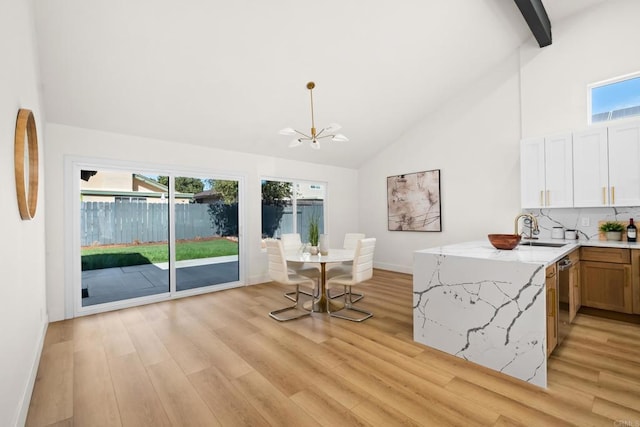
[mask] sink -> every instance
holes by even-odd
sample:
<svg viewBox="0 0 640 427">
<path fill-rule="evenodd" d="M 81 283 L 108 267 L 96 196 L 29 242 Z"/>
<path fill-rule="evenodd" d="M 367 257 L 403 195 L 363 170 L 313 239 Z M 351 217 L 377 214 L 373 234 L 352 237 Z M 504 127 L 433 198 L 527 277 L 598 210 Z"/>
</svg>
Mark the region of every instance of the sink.
<svg viewBox="0 0 640 427">
<path fill-rule="evenodd" d="M 551 242 L 529 241 L 523 241 L 518 245 L 523 246 L 528 246 L 547 247 L 558 248 L 566 245 L 569 243 Z"/>
</svg>

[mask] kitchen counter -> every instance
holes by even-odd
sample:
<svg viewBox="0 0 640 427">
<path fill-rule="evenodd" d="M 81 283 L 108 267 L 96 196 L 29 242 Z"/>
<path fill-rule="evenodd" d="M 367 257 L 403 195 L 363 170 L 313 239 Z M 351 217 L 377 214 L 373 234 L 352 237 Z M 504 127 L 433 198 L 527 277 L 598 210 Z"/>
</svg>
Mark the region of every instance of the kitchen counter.
<svg viewBox="0 0 640 427">
<path fill-rule="evenodd" d="M 545 240 L 541 242 L 568 243 L 561 247 L 552 247 L 520 245 L 512 250 L 496 250 L 488 240 L 461 243 L 416 251 L 414 255 L 414 340 L 426 345 L 541 387 L 546 387 L 547 382 L 545 269 L 581 246 L 640 249 L 640 244 L 626 242 Z"/>
<path fill-rule="evenodd" d="M 561 247 L 549 247 L 520 245 L 512 250 L 499 250 L 493 247 L 489 241 L 474 241 L 438 247 L 417 251 L 416 253 L 443 255 L 444 256 L 454 256 L 487 260 L 532 263 L 549 265 L 561 258 L 579 246 L 575 241 L 570 242 L 568 241 L 554 240 L 553 243 L 566 243 L 566 245 Z"/>
<path fill-rule="evenodd" d="M 575 242 L 577 242 L 578 246 L 597 247 L 623 248 L 632 249 L 640 249 L 640 243 L 637 242 L 631 243 L 624 241 L 610 241 L 602 240 L 604 241 L 594 240 L 579 240 Z M 562 240 L 559 241 L 562 242 Z"/>
<path fill-rule="evenodd" d="M 533 246 L 525 245 L 529 240 L 522 240 L 521 244 L 512 250 L 499 250 L 493 247 L 488 240 L 473 241 L 431 248 L 417 251 L 416 253 L 426 253 L 482 259 L 543 264 L 547 266 L 557 261 L 575 249 L 583 246 L 594 247 L 602 247 L 636 249 L 640 249 L 640 243 L 629 243 L 624 241 L 573 240 L 551 239 L 540 239 L 533 242 L 560 244 L 565 246 L 557 247 Z"/>
</svg>

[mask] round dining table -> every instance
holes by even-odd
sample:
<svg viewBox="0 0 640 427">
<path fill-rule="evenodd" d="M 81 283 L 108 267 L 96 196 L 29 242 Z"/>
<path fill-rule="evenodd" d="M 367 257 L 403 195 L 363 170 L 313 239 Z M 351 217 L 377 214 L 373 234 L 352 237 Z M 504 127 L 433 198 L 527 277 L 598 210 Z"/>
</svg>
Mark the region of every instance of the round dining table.
<svg viewBox="0 0 640 427">
<path fill-rule="evenodd" d="M 318 312 L 327 312 L 329 307 L 331 311 L 336 311 L 344 307 L 343 303 L 336 301 L 332 301 L 327 298 L 326 291 L 326 279 L 327 273 L 326 268 L 327 264 L 353 261 L 355 253 L 354 249 L 329 249 L 325 255 L 312 255 L 308 253 L 304 253 L 299 251 L 285 253 L 286 262 L 298 262 L 308 264 L 315 264 L 320 266 L 320 294 L 318 299 L 305 303 L 304 307 L 310 309 L 311 303 L 314 303 L 313 311 Z"/>
</svg>

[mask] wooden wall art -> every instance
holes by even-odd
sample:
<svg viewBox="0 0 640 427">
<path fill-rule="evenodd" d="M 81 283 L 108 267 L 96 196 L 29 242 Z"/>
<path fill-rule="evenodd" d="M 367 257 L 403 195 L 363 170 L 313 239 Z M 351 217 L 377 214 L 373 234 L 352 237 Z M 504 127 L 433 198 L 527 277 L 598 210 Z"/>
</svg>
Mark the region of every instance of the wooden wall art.
<svg viewBox="0 0 640 427">
<path fill-rule="evenodd" d="M 15 132 L 14 155 L 14 164 L 17 198 L 20 217 L 24 220 L 32 219 L 35 215 L 37 206 L 39 165 L 38 160 L 38 142 L 35 121 L 32 111 L 27 109 L 20 109 L 18 113 Z"/>
</svg>

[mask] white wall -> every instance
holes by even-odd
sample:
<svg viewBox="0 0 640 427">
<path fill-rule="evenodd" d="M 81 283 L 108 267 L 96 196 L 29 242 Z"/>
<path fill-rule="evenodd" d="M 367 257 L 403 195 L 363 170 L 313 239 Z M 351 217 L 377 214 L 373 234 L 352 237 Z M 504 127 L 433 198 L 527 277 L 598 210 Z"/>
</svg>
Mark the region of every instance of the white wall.
<svg viewBox="0 0 640 427">
<path fill-rule="evenodd" d="M 47 214 L 47 292 L 48 306 L 51 319 L 56 320 L 65 318 L 65 270 L 64 247 L 72 231 L 65 228 L 65 218 L 72 213 L 65 211 L 64 188 L 70 184 L 64 180 L 64 163 L 67 156 L 106 159 L 118 161 L 139 162 L 145 165 L 167 165 L 182 169 L 236 174 L 244 176 L 246 187 L 245 229 L 247 256 L 245 265 L 247 274 L 246 283 L 253 284 L 266 280 L 266 253 L 261 250 L 261 177 L 277 177 L 328 182 L 327 229 L 331 242 L 334 235 L 337 242 L 341 242 L 345 232 L 358 230 L 358 206 L 356 197 L 358 181 L 356 170 L 319 165 L 241 153 L 210 149 L 203 147 L 88 130 L 54 124 L 47 124 L 46 172 L 48 209 Z M 308 155 L 313 157 L 313 151 L 309 150 Z"/>
<path fill-rule="evenodd" d="M 640 71 L 640 56 L 637 51 L 640 44 L 640 3 L 636 0 L 610 0 L 581 14 L 553 24 L 553 44 L 540 50 L 533 42 L 521 47 L 522 123 L 523 137 L 532 137 L 568 130 L 578 130 L 587 127 L 587 84 Z"/>
<path fill-rule="evenodd" d="M 520 211 L 519 139 L 587 127 L 587 84 L 640 70 L 640 55 L 636 54 L 640 41 L 640 3 L 636 0 L 609 0 L 576 16 L 553 23 L 553 45 L 540 49 L 532 38 L 515 53 L 487 75 L 479 79 L 473 87 L 464 89 L 434 113 L 427 113 L 424 120 L 408 131 L 394 144 L 360 169 L 360 204 L 360 228 L 369 235 L 379 237 L 375 260 L 376 266 L 411 273 L 412 252 L 418 249 L 474 239 L 486 239 L 486 234 L 493 232 L 512 232 L 514 216 Z M 441 169 L 443 233 L 391 232 L 386 229 L 386 176 L 429 169 Z"/>
<path fill-rule="evenodd" d="M 375 264 L 379 267 L 408 273 L 412 271 L 413 251 L 438 245 L 470 240 L 485 239 L 488 233 L 510 233 L 513 229 L 513 220 L 520 210 L 519 167 L 520 116 L 519 81 L 519 55 L 515 52 L 486 75 L 478 79 L 474 84 L 458 93 L 437 111 L 426 116 L 425 120 L 400 137 L 398 141 L 360 169 L 360 229 L 368 235 L 377 237 Z M 387 230 L 386 176 L 432 169 L 441 169 L 442 232 L 403 232 Z"/>
<path fill-rule="evenodd" d="M 45 211 L 43 184 L 42 148 L 46 143 L 42 126 L 43 120 L 38 88 L 37 59 L 31 1 L 8 1 L 3 3 L 0 15 L 0 55 L 4 59 L 0 68 L 0 154 L 0 197 L 4 205 L 0 212 L 0 226 L 3 243 L 0 247 L 0 258 L 3 264 L 0 294 L 0 426 L 22 425 L 25 420 L 47 322 L 45 291 Z M 20 107 L 33 110 L 39 135 L 40 159 L 40 186 L 38 203 L 35 219 L 28 221 L 21 221 L 17 206 L 14 173 L 14 135 L 17 112 Z"/>
</svg>

